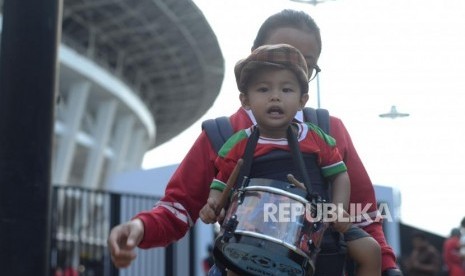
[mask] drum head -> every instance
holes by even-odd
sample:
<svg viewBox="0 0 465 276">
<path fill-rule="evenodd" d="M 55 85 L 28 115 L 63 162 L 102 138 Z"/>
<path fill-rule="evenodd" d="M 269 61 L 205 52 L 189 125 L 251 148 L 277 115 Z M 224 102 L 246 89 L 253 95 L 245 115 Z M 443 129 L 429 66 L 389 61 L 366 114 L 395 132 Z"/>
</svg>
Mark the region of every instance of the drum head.
<svg viewBox="0 0 465 276">
<path fill-rule="evenodd" d="M 250 178 L 249 180 L 248 187 L 252 189 L 253 189 L 254 186 L 263 187 L 271 187 L 279 189 L 283 191 L 291 193 L 296 195 L 302 197 L 302 201 L 306 201 L 307 194 L 306 190 L 304 190 L 293 185 L 288 182 L 285 182 L 277 180 L 262 178 Z"/>
</svg>

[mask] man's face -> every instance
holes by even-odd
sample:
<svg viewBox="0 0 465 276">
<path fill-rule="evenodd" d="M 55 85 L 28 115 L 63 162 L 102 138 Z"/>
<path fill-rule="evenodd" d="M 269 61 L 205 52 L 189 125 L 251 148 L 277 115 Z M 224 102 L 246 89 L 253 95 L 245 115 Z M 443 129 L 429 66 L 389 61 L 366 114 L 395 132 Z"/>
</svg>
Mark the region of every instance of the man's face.
<svg viewBox="0 0 465 276">
<path fill-rule="evenodd" d="M 295 47 L 302 53 L 306 60 L 309 74 L 311 77 L 311 72 L 315 73 L 313 68 L 317 63 L 319 56 L 320 50 L 320 46 L 316 37 L 313 33 L 290 27 L 282 27 L 284 28 L 279 28 L 272 32 L 267 39 L 264 44 L 288 44 Z"/>
</svg>

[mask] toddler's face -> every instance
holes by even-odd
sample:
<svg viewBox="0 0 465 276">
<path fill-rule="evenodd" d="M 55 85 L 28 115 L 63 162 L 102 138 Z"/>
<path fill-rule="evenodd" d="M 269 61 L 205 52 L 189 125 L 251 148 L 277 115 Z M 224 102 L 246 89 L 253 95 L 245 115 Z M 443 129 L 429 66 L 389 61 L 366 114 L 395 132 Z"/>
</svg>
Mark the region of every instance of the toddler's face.
<svg viewBox="0 0 465 276">
<path fill-rule="evenodd" d="M 262 69 L 249 79 L 247 94 L 241 94 L 241 101 L 244 108 L 251 110 L 260 128 L 261 135 L 270 138 L 281 138 L 286 137 L 286 131 L 288 126 L 293 119 L 297 111 L 302 109 L 308 99 L 308 94 L 302 94 L 300 85 L 295 74 L 291 70 L 267 67 Z"/>
</svg>

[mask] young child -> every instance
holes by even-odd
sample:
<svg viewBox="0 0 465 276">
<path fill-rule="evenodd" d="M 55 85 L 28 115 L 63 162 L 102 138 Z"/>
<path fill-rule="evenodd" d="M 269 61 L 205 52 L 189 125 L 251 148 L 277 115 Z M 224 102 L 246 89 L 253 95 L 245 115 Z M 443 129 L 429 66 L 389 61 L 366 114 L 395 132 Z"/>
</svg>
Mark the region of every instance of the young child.
<svg viewBox="0 0 465 276">
<path fill-rule="evenodd" d="M 304 107 L 308 99 L 308 71 L 305 59 L 297 49 L 287 44 L 276 45 L 265 45 L 254 50 L 249 57 L 238 62 L 235 67 L 236 81 L 240 92 L 240 100 L 243 108 L 252 112 L 256 121 L 256 125 L 235 133 L 224 145 L 220 152 L 215 164 L 219 172 L 212 183 L 209 198 L 206 205 L 200 210 L 200 218 L 206 223 L 213 223 L 224 218 L 225 211 L 217 212 L 219 200 L 229 178 L 239 159 L 241 159 L 250 134 L 258 127 L 260 135 L 254 154 L 254 158 L 265 155 L 274 150 L 290 150 L 287 141 L 287 131 L 290 125 L 296 136 L 302 153 L 315 153 L 323 175 L 332 186 L 332 202 L 347 207 L 350 193 L 350 185 L 345 165 L 336 147 L 335 140 L 316 126 L 310 123 L 295 123 L 294 118 L 296 113 Z M 380 248 L 377 242 L 362 230 L 352 226 L 347 222 L 336 222 L 332 225 L 337 231 L 344 233 L 344 237 L 347 242 L 349 254 L 357 264 L 357 275 L 375 276 L 381 274 L 381 263 Z"/>
</svg>

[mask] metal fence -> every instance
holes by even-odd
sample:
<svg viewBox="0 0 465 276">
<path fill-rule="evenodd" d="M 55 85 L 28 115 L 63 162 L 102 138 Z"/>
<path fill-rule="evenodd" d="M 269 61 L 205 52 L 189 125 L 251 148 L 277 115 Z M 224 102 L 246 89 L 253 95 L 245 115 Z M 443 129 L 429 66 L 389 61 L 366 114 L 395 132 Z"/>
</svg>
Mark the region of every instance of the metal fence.
<svg viewBox="0 0 465 276">
<path fill-rule="evenodd" d="M 146 196 L 131 194 L 120 194 L 102 191 L 97 191 L 79 187 L 59 186 L 54 186 L 52 197 L 51 267 L 50 271 L 54 276 L 57 270 L 73 270 L 81 276 L 111 276 L 128 275 L 132 276 L 163 275 L 193 275 L 194 268 L 192 263 L 194 242 L 192 230 L 183 240 L 168 247 L 137 251 L 138 257 L 129 268 L 120 270 L 116 269 L 111 262 L 106 242 L 110 230 L 113 226 L 130 219 L 139 211 L 151 209 L 159 198 L 151 196 Z M 183 265 L 181 269 L 175 264 L 182 261 Z M 180 247 L 184 250 L 176 250 Z"/>
</svg>

